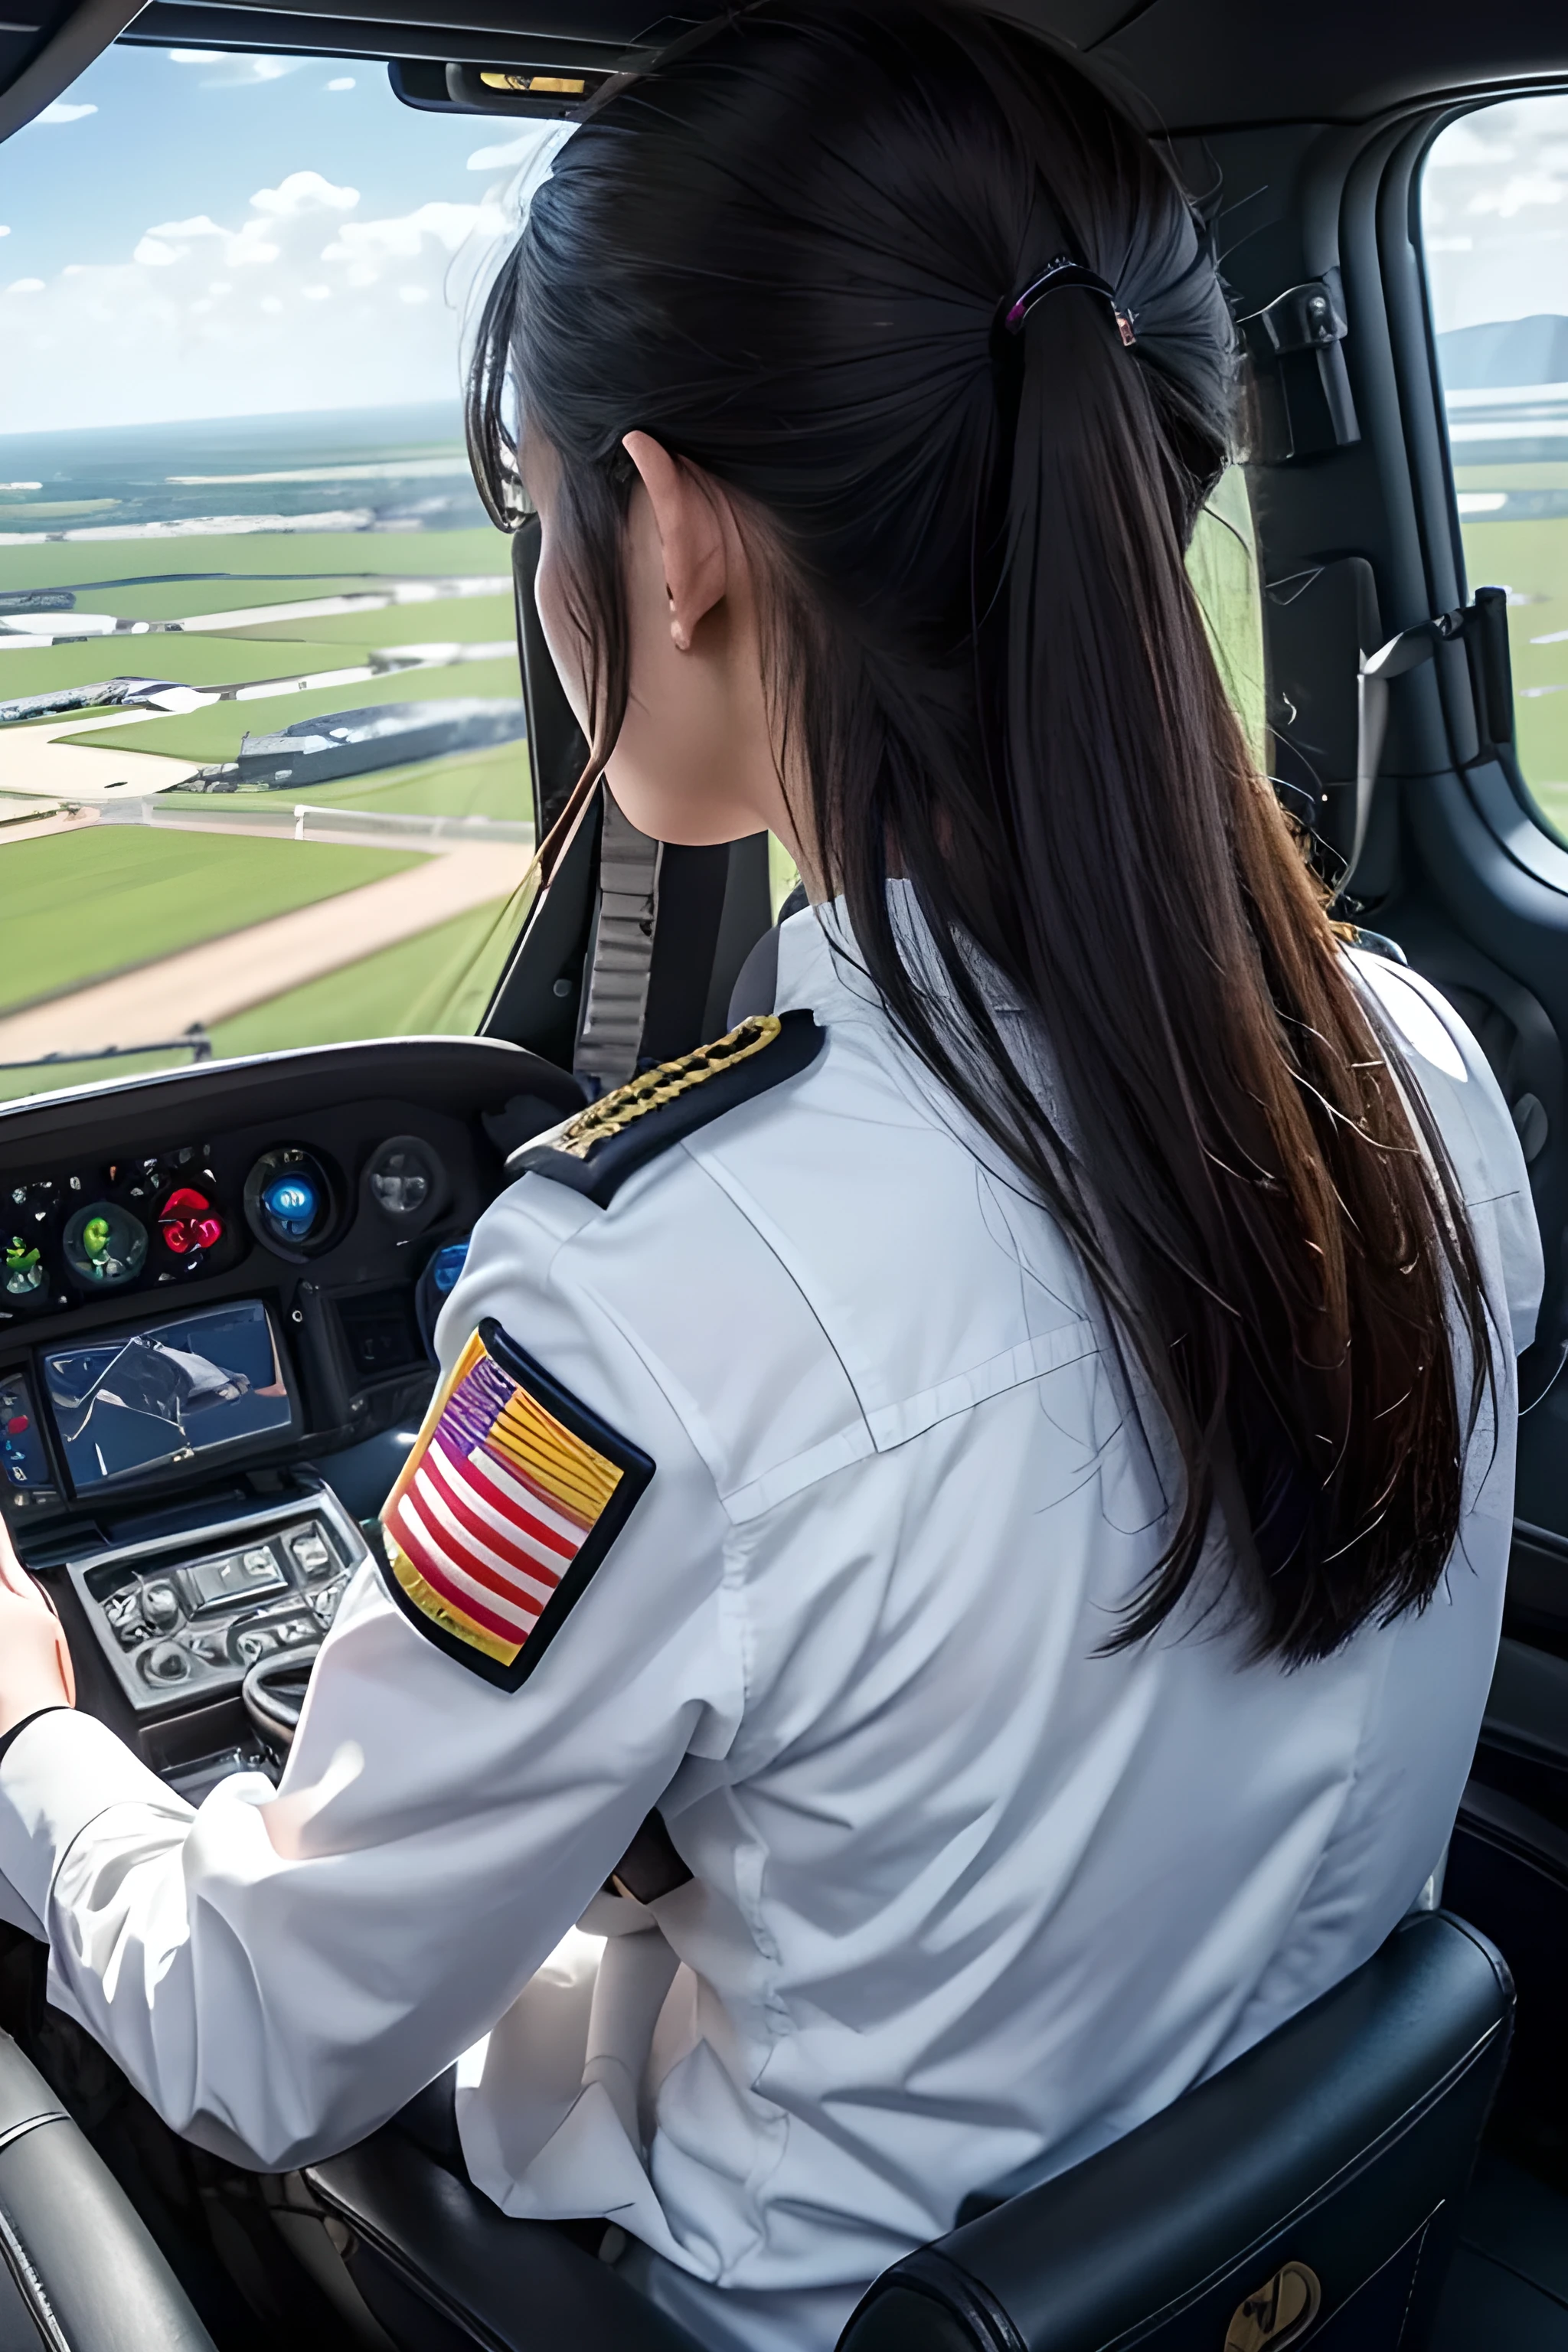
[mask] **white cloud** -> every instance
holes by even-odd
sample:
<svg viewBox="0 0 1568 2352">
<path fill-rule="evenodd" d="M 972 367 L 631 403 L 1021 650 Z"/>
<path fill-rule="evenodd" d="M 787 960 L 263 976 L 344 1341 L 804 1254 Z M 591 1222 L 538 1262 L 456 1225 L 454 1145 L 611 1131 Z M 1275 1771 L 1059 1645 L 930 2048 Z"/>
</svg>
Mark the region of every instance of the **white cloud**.
<svg viewBox="0 0 1568 2352">
<path fill-rule="evenodd" d="M 69 273 L 20 282 L 31 299 L 6 301 L 0 410 L 5 430 L 360 404 L 395 386 L 403 399 L 447 398 L 458 385 L 458 329 L 477 267 L 511 220 L 492 193 L 479 203 L 428 201 L 372 222 L 358 219 L 359 192 L 306 168 L 259 189 L 238 218 L 195 210 L 131 231 L 123 262 L 71 265 Z"/>
<path fill-rule="evenodd" d="M 92 103 L 69 103 L 58 100 L 42 110 L 33 120 L 37 125 L 54 125 L 68 124 L 95 114 L 99 109 Z"/>
<path fill-rule="evenodd" d="M 276 189 L 261 189 L 250 198 L 256 211 L 271 215 L 290 216 L 321 207 L 342 211 L 353 210 L 360 202 L 360 191 L 347 186 L 338 187 L 312 169 L 289 173 Z"/>
<path fill-rule="evenodd" d="M 216 68 L 202 86 L 206 88 L 251 86 L 273 82 L 298 70 L 308 61 L 304 58 L 262 55 L 245 55 L 194 49 L 171 49 L 166 55 L 175 65 Z"/>
<path fill-rule="evenodd" d="M 1568 193 L 1568 181 L 1539 169 L 1513 174 L 1500 188 L 1481 188 L 1471 199 L 1468 211 L 1479 215 L 1494 214 L 1503 218 L 1510 218 L 1528 206 L 1559 204 Z"/>
<path fill-rule="evenodd" d="M 7 236 L 11 234 L 11 230 L 8 225 L 0 225 L 0 236 Z"/>
<path fill-rule="evenodd" d="M 351 75 L 331 79 L 325 87 L 329 92 L 341 92 L 353 89 L 356 86 L 356 79 Z"/>
<path fill-rule="evenodd" d="M 7 293 L 32 295 L 46 290 L 45 280 L 36 278 L 22 278 L 10 283 L 5 289 Z"/>
<path fill-rule="evenodd" d="M 223 236 L 228 234 L 207 215 L 202 214 L 184 220 L 154 225 L 145 233 L 150 236 L 170 240 L 184 240 L 202 236 Z"/>
<path fill-rule="evenodd" d="M 493 234 L 503 226 L 500 211 L 486 205 L 432 201 L 400 217 L 343 224 L 336 238 L 322 250 L 322 260 L 342 260 L 371 266 L 383 257 L 409 258 L 421 254 L 427 238 L 452 255 L 476 233 L 493 222 Z"/>
<path fill-rule="evenodd" d="M 471 171 L 487 171 L 503 169 L 529 161 L 539 142 L 537 132 L 527 132 L 507 143 L 481 147 L 469 156 L 467 168 Z"/>
<path fill-rule="evenodd" d="M 1481 134 L 1473 117 L 1462 119 L 1449 127 L 1433 146 L 1427 168 L 1436 171 L 1511 160 L 1515 150 L 1512 140 Z"/>
</svg>

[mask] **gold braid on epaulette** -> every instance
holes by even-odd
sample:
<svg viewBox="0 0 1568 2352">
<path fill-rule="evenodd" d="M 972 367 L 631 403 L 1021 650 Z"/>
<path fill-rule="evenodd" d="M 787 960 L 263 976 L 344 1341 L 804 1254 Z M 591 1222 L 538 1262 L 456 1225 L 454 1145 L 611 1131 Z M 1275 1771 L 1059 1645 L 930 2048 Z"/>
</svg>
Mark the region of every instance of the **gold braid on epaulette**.
<svg viewBox="0 0 1568 2352">
<path fill-rule="evenodd" d="M 676 1100 L 702 1083 L 769 1046 L 781 1034 L 782 1022 L 775 1013 L 752 1015 L 723 1036 L 685 1056 L 656 1066 L 619 1087 L 576 1117 L 552 1141 L 552 1149 L 583 1160 L 595 1145 L 616 1135 L 640 1118 Z"/>
</svg>

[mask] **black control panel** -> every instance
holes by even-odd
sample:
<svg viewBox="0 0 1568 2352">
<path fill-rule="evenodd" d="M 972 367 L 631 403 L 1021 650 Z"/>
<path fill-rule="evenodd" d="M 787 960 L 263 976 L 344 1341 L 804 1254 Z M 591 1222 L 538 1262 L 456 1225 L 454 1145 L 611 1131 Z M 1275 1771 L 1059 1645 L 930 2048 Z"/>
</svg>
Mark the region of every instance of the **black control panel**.
<svg viewBox="0 0 1568 2352">
<path fill-rule="evenodd" d="M 500 1178 L 500 1160 L 480 1122 L 375 1097 L 296 1115 L 289 1126 L 220 1127 L 150 1150 L 85 1150 L 42 1169 L 15 1162 L 0 1185 L 0 1511 L 15 1522 L 56 1521 L 109 1492 L 195 1489 L 211 1466 L 205 1456 L 221 1429 L 231 1464 L 310 1458 L 419 1416 L 434 1373 L 430 1326 L 469 1232 Z M 123 1404 L 129 1382 L 153 1409 L 142 1445 Z M 216 1371 L 241 1390 L 218 1413 Z M 183 1385 L 190 1395 L 164 1410 L 154 1395 Z M 163 1443 L 171 1416 L 189 1433 Z"/>
<path fill-rule="evenodd" d="M 382 1040 L 259 1056 L 0 1106 L 0 1507 L 23 1559 L 53 1588 L 76 1653 L 83 1702 L 134 1740 L 149 1762 L 194 1801 L 227 1771 L 268 1764 L 239 1694 L 248 1669 L 271 1656 L 310 1658 L 368 1551 L 361 1526 L 379 1506 L 432 1391 L 434 1319 L 461 1270 L 471 1229 L 503 1182 L 507 1152 L 583 1102 L 570 1075 L 496 1040 L 452 1037 Z"/>
<path fill-rule="evenodd" d="M 122 1690 L 139 1714 L 217 1700 L 237 1689 L 249 1667 L 269 1654 L 310 1649 L 330 1627 L 350 1577 L 369 1555 L 362 1531 L 328 1489 L 323 1487 L 285 1504 L 184 1530 L 179 1538 L 87 1552 L 65 1564 Z"/>
</svg>

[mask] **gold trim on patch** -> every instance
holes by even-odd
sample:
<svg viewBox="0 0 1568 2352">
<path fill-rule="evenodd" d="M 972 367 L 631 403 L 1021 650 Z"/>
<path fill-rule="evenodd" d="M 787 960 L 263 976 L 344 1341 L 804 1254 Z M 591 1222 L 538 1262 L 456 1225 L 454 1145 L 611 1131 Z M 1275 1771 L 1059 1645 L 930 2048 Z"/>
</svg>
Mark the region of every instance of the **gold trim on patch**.
<svg viewBox="0 0 1568 2352">
<path fill-rule="evenodd" d="M 584 1160 L 595 1145 L 620 1132 L 642 1116 L 676 1100 L 702 1083 L 772 1045 L 781 1033 L 782 1022 L 776 1013 L 752 1015 L 723 1036 L 689 1055 L 659 1066 L 619 1087 L 571 1120 L 558 1134 L 549 1139 L 550 1148 Z"/>
<path fill-rule="evenodd" d="M 479 1650 L 506 1667 L 514 1664 L 524 1644 L 505 1642 L 470 1618 L 443 1596 L 436 1592 L 400 1549 L 387 1537 L 386 1545 L 392 1570 L 400 1588 L 416 1608 L 435 1625 L 467 1645 Z"/>
<path fill-rule="evenodd" d="M 1316 2273 L 1303 2263 L 1289 2261 L 1264 2284 L 1246 2297 L 1231 2318 L 1225 2340 L 1225 2352 L 1282 2352 L 1282 2347 L 1300 2339 L 1317 2317 L 1321 2305 L 1321 2287 Z"/>
</svg>

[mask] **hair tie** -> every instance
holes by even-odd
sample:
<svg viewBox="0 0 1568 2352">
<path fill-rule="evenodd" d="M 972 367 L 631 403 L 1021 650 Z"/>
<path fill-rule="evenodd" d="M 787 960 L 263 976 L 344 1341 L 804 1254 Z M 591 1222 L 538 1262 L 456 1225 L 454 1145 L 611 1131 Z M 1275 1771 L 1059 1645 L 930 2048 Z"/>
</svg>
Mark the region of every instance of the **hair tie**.
<svg viewBox="0 0 1568 2352">
<path fill-rule="evenodd" d="M 1114 289 L 1107 280 L 1067 255 L 1060 255 L 1016 298 L 1005 312 L 1003 323 L 1009 334 L 1020 332 L 1030 310 L 1042 297 L 1059 289 L 1079 288 L 1102 297 L 1110 305 L 1124 347 L 1131 347 L 1136 341 L 1133 313 L 1120 305 Z"/>
</svg>

